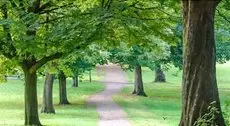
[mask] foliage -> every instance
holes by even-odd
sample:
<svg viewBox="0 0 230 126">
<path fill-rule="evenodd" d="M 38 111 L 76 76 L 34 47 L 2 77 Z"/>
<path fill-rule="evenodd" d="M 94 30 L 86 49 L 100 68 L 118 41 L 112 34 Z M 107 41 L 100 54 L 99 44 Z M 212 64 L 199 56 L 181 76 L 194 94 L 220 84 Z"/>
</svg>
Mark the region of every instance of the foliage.
<svg viewBox="0 0 230 126">
<path fill-rule="evenodd" d="M 223 114 L 225 121 L 226 125 L 229 126 L 230 126 L 230 101 L 226 101 L 224 105 L 224 109 Z"/>
<path fill-rule="evenodd" d="M 211 105 L 206 109 L 208 109 L 207 112 L 208 113 L 206 113 L 199 118 L 197 120 L 194 124 L 194 126 L 218 126 L 215 124 L 216 114 L 220 113 L 219 112 L 219 108 L 216 108 L 215 106 L 216 102 L 215 101 L 209 104 Z"/>
<path fill-rule="evenodd" d="M 119 63 L 123 68 L 124 69 L 132 70 L 135 66 L 139 65 L 144 66 L 148 66 L 146 67 L 153 68 L 154 66 L 154 62 L 160 59 L 164 59 L 165 57 L 169 56 L 169 48 L 167 44 L 163 41 L 157 38 L 151 37 L 150 38 L 152 39 L 149 47 L 148 48 L 137 45 L 134 45 L 130 47 L 125 44 L 126 43 L 121 43 L 120 47 L 118 48 L 111 49 L 109 52 L 111 53 L 110 57 L 110 61 L 113 63 Z"/>
</svg>

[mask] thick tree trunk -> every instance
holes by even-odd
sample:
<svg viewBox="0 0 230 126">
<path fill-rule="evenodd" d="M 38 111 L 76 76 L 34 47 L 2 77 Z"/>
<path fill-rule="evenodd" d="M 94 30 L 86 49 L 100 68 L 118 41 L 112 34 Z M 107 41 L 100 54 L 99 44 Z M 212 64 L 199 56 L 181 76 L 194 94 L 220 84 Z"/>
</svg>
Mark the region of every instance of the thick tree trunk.
<svg viewBox="0 0 230 126">
<path fill-rule="evenodd" d="M 155 71 L 155 82 L 166 82 L 165 74 L 164 73 L 161 68 L 161 65 L 157 65 Z"/>
<path fill-rule="evenodd" d="M 67 96 L 66 83 L 66 77 L 63 71 L 60 71 L 59 76 L 59 104 L 63 105 L 67 104 L 71 104 L 68 102 Z"/>
<path fill-rule="evenodd" d="M 23 71 L 24 71 L 25 81 L 25 95 L 24 93 L 25 101 L 25 125 L 30 125 L 41 126 L 41 125 L 38 114 L 38 109 L 37 92 L 37 77 L 36 72 L 34 72 L 30 73 L 28 69 L 24 68 Z"/>
<path fill-rule="evenodd" d="M 53 104 L 53 85 L 55 77 L 55 76 L 56 75 L 47 73 L 45 79 L 43 93 L 43 99 L 41 112 L 44 113 L 55 113 L 55 110 Z"/>
<path fill-rule="evenodd" d="M 183 1 L 183 25 L 184 29 L 183 33 L 184 43 L 184 51 L 183 58 L 184 56 L 183 67 L 183 98 L 182 115 L 180 123 L 180 126 L 193 126 L 195 121 L 206 112 L 211 102 L 216 101 L 216 106 L 220 112 L 215 114 L 214 124 L 208 124 L 211 125 L 225 126 L 225 124 L 221 111 L 220 103 L 217 85 L 216 78 L 216 66 L 215 51 L 214 28 L 214 21 L 215 9 L 219 1 L 211 1 L 203 0 L 197 1 L 193 0 Z"/>
<path fill-rule="evenodd" d="M 73 78 L 73 83 L 72 87 L 78 87 L 78 74 L 75 74 Z"/>
<path fill-rule="evenodd" d="M 134 89 L 133 93 L 131 94 L 135 94 L 141 96 L 147 96 L 144 91 L 144 89 L 142 77 L 142 73 L 141 66 L 136 66 L 135 69 L 135 73 L 133 74 L 135 74 Z"/>
</svg>

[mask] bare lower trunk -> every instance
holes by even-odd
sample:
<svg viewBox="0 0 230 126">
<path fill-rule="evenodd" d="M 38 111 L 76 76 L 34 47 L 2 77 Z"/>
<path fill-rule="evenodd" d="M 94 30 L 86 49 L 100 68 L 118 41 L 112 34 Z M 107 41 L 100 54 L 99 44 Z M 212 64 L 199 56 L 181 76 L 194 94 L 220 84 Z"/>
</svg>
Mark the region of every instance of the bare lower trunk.
<svg viewBox="0 0 230 126">
<path fill-rule="evenodd" d="M 73 79 L 73 83 L 72 87 L 78 87 L 78 74 L 77 74 L 75 75 L 74 75 Z"/>
<path fill-rule="evenodd" d="M 45 79 L 44 87 L 43 92 L 43 99 L 41 112 L 44 113 L 55 113 L 54 107 L 53 104 L 53 85 L 55 77 L 55 76 L 56 75 L 52 74 L 47 73 Z"/>
<path fill-rule="evenodd" d="M 59 104 L 63 105 L 67 104 L 71 104 L 68 102 L 67 96 L 66 83 L 66 77 L 63 71 L 60 71 L 59 76 Z"/>
<path fill-rule="evenodd" d="M 92 74 L 90 69 L 89 74 L 89 82 L 92 82 Z"/>
<path fill-rule="evenodd" d="M 37 77 L 36 72 L 30 73 L 27 68 L 23 68 L 25 79 L 25 95 L 24 93 L 25 99 L 25 125 L 30 125 L 41 126 L 41 125 L 38 114 L 38 109 L 37 92 Z"/>
<path fill-rule="evenodd" d="M 165 75 L 161 68 L 161 65 L 157 65 L 155 71 L 155 82 L 166 82 Z"/>
<path fill-rule="evenodd" d="M 142 77 L 142 73 L 141 66 L 136 66 L 135 69 L 135 77 L 134 86 L 134 90 L 132 94 L 135 94 L 141 96 L 147 96 L 144 91 L 144 89 Z"/>
<path fill-rule="evenodd" d="M 211 102 L 216 101 L 216 106 L 219 110 L 219 113 L 216 113 L 213 122 L 207 125 L 211 125 L 226 126 L 222 115 L 217 85 L 216 78 L 216 66 L 215 51 L 214 28 L 214 21 L 215 9 L 219 1 L 207 1 L 203 0 L 199 1 L 190 0 L 186 1 L 183 1 L 183 25 L 184 29 L 183 33 L 184 39 L 184 51 L 183 58 L 184 56 L 183 67 L 183 99 L 182 114 L 180 124 L 180 126 L 193 126 L 197 119 L 206 113 L 209 106 Z"/>
</svg>

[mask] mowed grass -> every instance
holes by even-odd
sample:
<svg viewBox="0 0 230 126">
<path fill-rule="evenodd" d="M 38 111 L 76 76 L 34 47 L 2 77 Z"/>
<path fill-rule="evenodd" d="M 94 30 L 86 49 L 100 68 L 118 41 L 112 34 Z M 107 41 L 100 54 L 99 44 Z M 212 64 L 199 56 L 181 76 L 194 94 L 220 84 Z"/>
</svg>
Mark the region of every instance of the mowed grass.
<svg viewBox="0 0 230 126">
<path fill-rule="evenodd" d="M 173 68 L 165 72 L 167 81 L 166 83 L 153 83 L 154 77 L 154 72 L 146 68 L 143 68 L 143 79 L 144 83 L 145 91 L 148 97 L 138 97 L 130 94 L 133 90 L 133 83 L 129 84 L 122 90 L 120 94 L 113 97 L 116 102 L 127 112 L 129 119 L 133 126 L 178 126 L 181 114 L 181 88 L 182 72 L 179 72 L 178 76 L 174 76 L 178 71 L 179 69 Z M 217 78 L 220 96 L 223 111 L 225 111 L 224 106 L 226 102 L 230 101 L 230 76 L 229 78 L 230 70 L 230 62 L 224 64 L 217 64 Z M 127 72 L 127 77 L 128 75 L 129 82 L 133 82 L 133 76 L 134 78 L 133 72 Z"/>
<path fill-rule="evenodd" d="M 59 105 L 58 106 L 59 100 L 58 84 L 57 80 L 55 81 L 53 94 L 56 114 L 42 114 L 40 113 L 42 97 L 43 85 L 43 80 L 39 78 L 38 83 L 38 92 L 39 112 L 40 120 L 43 125 L 54 126 L 93 126 L 97 125 L 99 118 L 95 107 L 91 107 L 86 106 L 86 102 L 88 97 L 93 94 L 102 91 L 105 86 L 97 82 L 90 83 L 85 80 L 79 84 L 79 88 L 71 88 L 72 80 L 70 79 L 67 80 L 67 89 L 68 99 L 71 104 L 63 106 Z M 15 125 L 24 125 L 24 88 L 23 81 L 17 80 L 10 80 L 5 84 L 0 84 L 0 125 L 6 125 L 10 126 Z M 95 70 L 93 73 L 93 80 L 98 79 L 95 75 Z"/>
</svg>

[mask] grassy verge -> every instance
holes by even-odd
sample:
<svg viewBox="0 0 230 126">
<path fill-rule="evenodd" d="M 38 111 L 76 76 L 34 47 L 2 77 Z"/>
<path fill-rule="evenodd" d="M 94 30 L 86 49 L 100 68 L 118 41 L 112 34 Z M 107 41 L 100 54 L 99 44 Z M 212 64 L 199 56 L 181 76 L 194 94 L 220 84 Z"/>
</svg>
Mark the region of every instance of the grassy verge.
<svg viewBox="0 0 230 126">
<path fill-rule="evenodd" d="M 72 88 L 71 85 L 72 84 L 71 80 L 68 80 L 67 87 L 68 98 L 71 104 L 72 105 L 62 106 L 58 105 L 59 100 L 58 89 L 58 84 L 56 81 L 54 85 L 54 90 L 53 94 L 56 114 L 40 114 L 40 120 L 42 124 L 50 126 L 77 126 L 75 125 L 84 126 L 93 126 L 97 124 L 99 118 L 95 108 L 91 107 L 86 107 L 86 101 L 89 96 L 104 89 L 104 86 L 95 81 L 91 83 L 84 81 L 80 83 L 78 88 Z M 10 125 L 8 126 L 17 125 L 24 125 L 24 88 L 23 81 L 17 80 L 11 80 L 4 84 L 0 84 L 0 125 Z M 40 112 L 42 98 L 43 84 L 43 80 L 38 80 L 38 92 L 39 110 Z"/>
<path fill-rule="evenodd" d="M 154 73 L 150 70 L 144 67 L 143 72 L 143 76 L 145 91 L 148 97 L 139 97 L 131 95 L 133 89 L 133 85 L 129 84 L 122 90 L 120 94 L 113 97 L 116 102 L 127 112 L 129 120 L 130 120 L 133 126 L 177 126 L 179 122 L 181 113 L 181 72 L 179 72 L 178 76 L 172 76 L 179 71 L 174 68 L 171 69 L 165 73 L 166 75 L 167 83 L 153 83 L 154 77 Z M 230 63 L 221 65 L 217 65 L 217 77 L 220 96 L 221 102 L 223 106 L 230 98 L 230 83 L 229 85 L 230 80 L 229 76 L 230 70 Z M 133 73 L 127 72 L 128 78 L 131 83 L 133 79 Z"/>
</svg>

